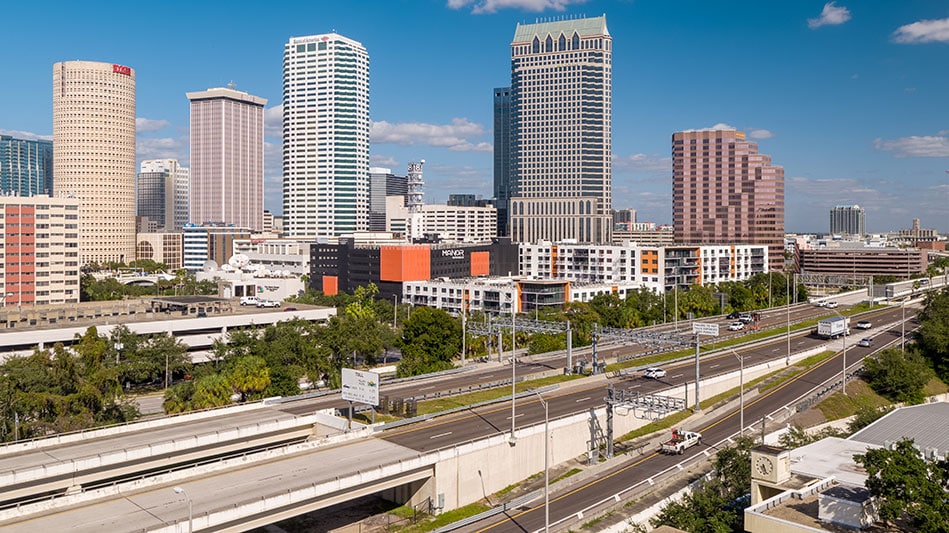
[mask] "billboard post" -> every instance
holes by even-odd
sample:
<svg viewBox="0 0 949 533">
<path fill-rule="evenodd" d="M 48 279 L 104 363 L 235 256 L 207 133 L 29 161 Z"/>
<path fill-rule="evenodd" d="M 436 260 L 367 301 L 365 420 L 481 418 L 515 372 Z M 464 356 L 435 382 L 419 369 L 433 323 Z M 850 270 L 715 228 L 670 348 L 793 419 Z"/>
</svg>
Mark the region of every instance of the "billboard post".
<svg viewBox="0 0 949 533">
<path fill-rule="evenodd" d="M 351 429 L 354 402 L 366 404 L 373 406 L 378 406 L 379 402 L 379 374 L 374 372 L 362 371 L 347 368 L 343 368 L 341 375 L 342 386 L 341 391 L 343 400 L 348 400 L 350 405 L 349 412 L 349 429 Z"/>
</svg>

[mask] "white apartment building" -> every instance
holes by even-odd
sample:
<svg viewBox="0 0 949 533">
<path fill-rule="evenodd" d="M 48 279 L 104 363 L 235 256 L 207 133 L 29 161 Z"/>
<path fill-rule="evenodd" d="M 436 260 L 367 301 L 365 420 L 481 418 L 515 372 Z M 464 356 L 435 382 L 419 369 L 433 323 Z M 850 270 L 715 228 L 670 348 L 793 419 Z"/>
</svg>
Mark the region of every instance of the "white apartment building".
<svg viewBox="0 0 949 533">
<path fill-rule="evenodd" d="M 0 307 L 58 304 L 74 304 L 80 301 L 79 225 L 80 201 L 74 198 L 41 196 L 21 197 L 17 196 L 0 196 L 0 223 L 4 237 L 0 241 Z"/>
<path fill-rule="evenodd" d="M 466 243 L 486 243 L 497 237 L 497 224 L 498 210 L 493 207 L 470 207 L 443 205 L 422 205 L 413 216 L 419 227 L 418 231 L 412 231 L 420 236 L 427 235 L 437 235 L 441 242 Z M 409 214 L 404 204 L 404 196 L 388 196 L 386 208 L 386 227 L 388 231 L 407 234 Z"/>
<path fill-rule="evenodd" d="M 284 235 L 293 238 L 326 238 L 368 229 L 369 211 L 369 55 L 361 43 L 334 33 L 301 37 L 292 37 L 285 46 L 283 68 L 283 197 Z"/>
<path fill-rule="evenodd" d="M 233 244 L 235 254 L 244 254 L 249 260 L 251 265 L 274 273 L 281 272 L 287 272 L 296 276 L 310 273 L 310 242 L 293 240 L 273 239 L 261 240 L 253 239 L 236 239 Z"/>
<path fill-rule="evenodd" d="M 128 66 L 88 61 L 56 62 L 53 67 L 53 179 L 55 195 L 73 195 L 81 201 L 79 250 L 81 263 L 114 261 L 129 262 L 135 258 L 136 232 L 135 208 L 136 98 L 135 71 Z"/>
<path fill-rule="evenodd" d="M 565 303 L 573 301 L 588 302 L 597 295 L 613 293 L 624 299 L 629 292 L 639 289 L 634 284 L 574 283 L 558 280 L 535 280 L 507 277 L 496 278 L 470 278 L 456 279 L 442 278 L 425 281 L 408 281 L 403 283 L 403 302 L 418 305 L 442 309 L 456 316 L 461 315 L 463 308 L 466 312 L 479 311 L 491 314 L 510 314 L 513 306 L 518 313 L 530 312 L 542 307 L 552 307 L 561 308 Z"/>
<path fill-rule="evenodd" d="M 659 247 L 641 246 L 629 243 L 623 246 L 541 242 L 536 244 L 519 244 L 519 274 L 534 279 L 554 279 L 597 284 L 630 284 L 659 292 L 670 290 L 677 284 L 682 288 L 695 284 L 709 285 L 727 281 L 742 281 L 757 273 L 767 272 L 767 247 L 759 245 L 685 245 Z"/>
</svg>

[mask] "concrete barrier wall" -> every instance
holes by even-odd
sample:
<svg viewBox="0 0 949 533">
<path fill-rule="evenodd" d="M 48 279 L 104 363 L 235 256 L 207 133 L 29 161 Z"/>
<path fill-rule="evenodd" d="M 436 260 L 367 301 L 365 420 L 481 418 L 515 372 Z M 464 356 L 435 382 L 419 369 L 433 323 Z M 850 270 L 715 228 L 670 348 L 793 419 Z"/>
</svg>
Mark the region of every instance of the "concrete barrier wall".
<svg viewBox="0 0 949 533">
<path fill-rule="evenodd" d="M 511 447 L 507 434 L 495 436 L 485 440 L 452 448 L 452 453 L 440 457 L 436 464 L 436 485 L 432 496 L 436 500 L 439 493 L 445 496 L 445 511 L 472 503 L 536 474 L 544 474 L 544 428 L 543 423 L 516 430 L 516 444 Z M 551 421 L 550 466 L 581 458 L 590 450 L 590 416 L 589 412 Z M 740 373 L 736 371 L 702 380 L 701 398 L 707 399 L 737 387 Z M 630 410 L 618 409 L 614 414 L 614 437 L 619 437 L 652 422 L 638 417 Z M 768 362 L 745 368 L 744 377 L 746 382 L 786 367 L 785 360 Z M 824 346 L 791 356 L 792 363 L 824 351 Z M 679 386 L 662 392 L 666 396 L 683 398 L 687 386 Z M 594 411 L 600 427 L 606 430 L 606 409 L 602 407 Z M 694 403 L 694 387 L 688 386 L 688 404 Z"/>
<path fill-rule="evenodd" d="M 226 413 L 238 413 L 255 410 L 264 407 L 261 403 L 257 402 L 251 404 L 247 404 L 160 418 L 127 424 L 72 433 L 62 434 L 46 438 L 0 445 L 0 455 L 14 454 L 28 451 L 74 443 L 92 439 L 101 438 L 131 432 L 152 429 L 220 416 Z"/>
<path fill-rule="evenodd" d="M 108 451 L 90 457 L 0 473 L 0 486 L 22 483 L 59 475 L 81 472 L 105 466 L 149 458 L 155 456 L 168 455 L 204 446 L 242 439 L 249 440 L 261 434 L 290 429 L 316 423 L 318 417 L 312 415 L 300 417 L 280 419 L 239 427 L 193 435 L 183 438 L 135 447 Z"/>
</svg>

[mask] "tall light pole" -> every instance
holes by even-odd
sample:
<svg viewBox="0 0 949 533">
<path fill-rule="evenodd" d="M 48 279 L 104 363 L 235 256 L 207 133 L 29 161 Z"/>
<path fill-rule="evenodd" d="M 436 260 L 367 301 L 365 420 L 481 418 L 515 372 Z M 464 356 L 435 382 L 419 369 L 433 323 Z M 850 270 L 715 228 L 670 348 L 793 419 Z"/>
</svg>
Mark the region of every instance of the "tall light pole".
<svg viewBox="0 0 949 533">
<path fill-rule="evenodd" d="M 901 352 L 905 352 L 905 306 L 906 300 L 904 299 L 901 303 L 901 310 L 902 314 L 901 325 Z"/>
<path fill-rule="evenodd" d="M 739 359 L 740 365 L 740 393 L 739 391 L 740 399 L 740 428 L 739 437 L 743 436 L 744 426 L 744 410 L 743 391 L 744 387 L 743 376 L 743 356 L 739 354 L 733 349 L 731 349 L 734 356 Z"/>
<path fill-rule="evenodd" d="M 120 355 L 121 351 L 124 347 L 123 343 L 119 341 L 114 343 L 114 349 L 116 350 L 115 363 L 117 366 L 119 363 Z"/>
<path fill-rule="evenodd" d="M 846 396 L 846 373 L 847 365 L 846 361 L 847 347 L 847 337 L 849 334 L 849 319 L 848 319 L 835 310 L 835 314 L 839 317 L 844 319 L 843 343 L 842 366 L 842 393 Z"/>
<path fill-rule="evenodd" d="M 544 497 L 545 519 L 545 525 L 544 529 L 545 533 L 549 533 L 549 444 L 550 440 L 549 425 L 549 418 L 548 403 L 536 389 L 534 393 L 538 398 L 544 408 L 545 418 L 544 435 L 545 439 L 544 450 L 545 455 L 544 470 Z"/>
<path fill-rule="evenodd" d="M 790 321 L 790 292 L 791 276 L 786 276 L 786 299 L 787 321 L 787 351 L 786 366 L 789 366 L 790 362 L 791 350 Z"/>
<path fill-rule="evenodd" d="M 187 493 L 183 487 L 177 486 L 173 488 L 173 492 L 180 495 L 184 495 L 187 501 L 188 505 L 188 533 L 193 533 L 193 501 Z"/>
<path fill-rule="evenodd" d="M 516 295 L 514 301 L 512 304 L 512 330 L 511 353 L 512 385 L 511 418 L 511 431 L 509 443 L 513 446 L 516 442 L 515 431 L 515 413 L 516 391 L 516 376 L 515 372 L 516 362 L 516 326 L 515 322 L 516 310 Z"/>
<path fill-rule="evenodd" d="M 393 329 L 397 328 L 397 295 L 393 293 Z"/>
</svg>

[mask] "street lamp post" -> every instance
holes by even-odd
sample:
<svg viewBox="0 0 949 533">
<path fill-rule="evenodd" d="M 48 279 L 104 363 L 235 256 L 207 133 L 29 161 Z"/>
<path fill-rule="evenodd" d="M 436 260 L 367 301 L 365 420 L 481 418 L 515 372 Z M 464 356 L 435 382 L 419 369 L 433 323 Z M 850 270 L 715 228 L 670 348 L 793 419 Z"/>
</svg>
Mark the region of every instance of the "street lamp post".
<svg viewBox="0 0 949 533">
<path fill-rule="evenodd" d="M 789 366 L 790 362 L 791 350 L 790 321 L 790 283 L 791 277 L 787 275 L 785 280 L 786 284 L 786 309 L 787 315 L 786 319 L 787 323 L 787 351 L 786 366 Z"/>
<path fill-rule="evenodd" d="M 901 324 L 901 352 L 905 352 L 905 306 L 906 300 L 904 299 L 901 303 L 901 311 L 902 315 Z"/>
<path fill-rule="evenodd" d="M 185 490 L 185 489 L 179 486 L 173 487 L 173 492 L 180 495 L 184 495 L 187 501 L 188 505 L 188 533 L 193 533 L 193 501 Z"/>
<path fill-rule="evenodd" d="M 544 435 L 545 439 L 544 450 L 545 455 L 544 468 L 544 497 L 545 519 L 545 525 L 544 529 L 545 533 L 549 533 L 549 444 L 550 440 L 549 425 L 549 416 L 548 403 L 537 390 L 533 391 L 538 398 L 544 408 L 545 418 Z"/>
<path fill-rule="evenodd" d="M 732 349 L 732 352 L 738 359 L 740 363 L 740 389 L 739 393 L 740 399 L 740 428 L 739 437 L 742 437 L 745 425 L 744 424 L 744 410 L 743 391 L 744 387 L 743 376 L 743 361 L 744 357 Z"/>
<path fill-rule="evenodd" d="M 115 363 L 117 366 L 119 363 L 120 355 L 121 351 L 124 347 L 123 343 L 121 342 L 115 342 L 114 345 L 114 349 L 116 350 Z"/>
<path fill-rule="evenodd" d="M 844 318 L 845 322 L 844 324 L 843 341 L 842 368 L 842 393 L 846 396 L 846 373 L 847 365 L 846 361 L 847 349 L 847 337 L 849 334 L 849 319 L 848 319 L 835 310 L 835 314 L 840 318 Z"/>
<path fill-rule="evenodd" d="M 511 431 L 509 443 L 513 446 L 516 442 L 515 431 L 515 425 L 516 379 L 516 325 L 515 321 L 516 311 L 516 300 L 512 309 L 512 325 L 511 358 L 512 380 L 511 423 Z"/>
</svg>

